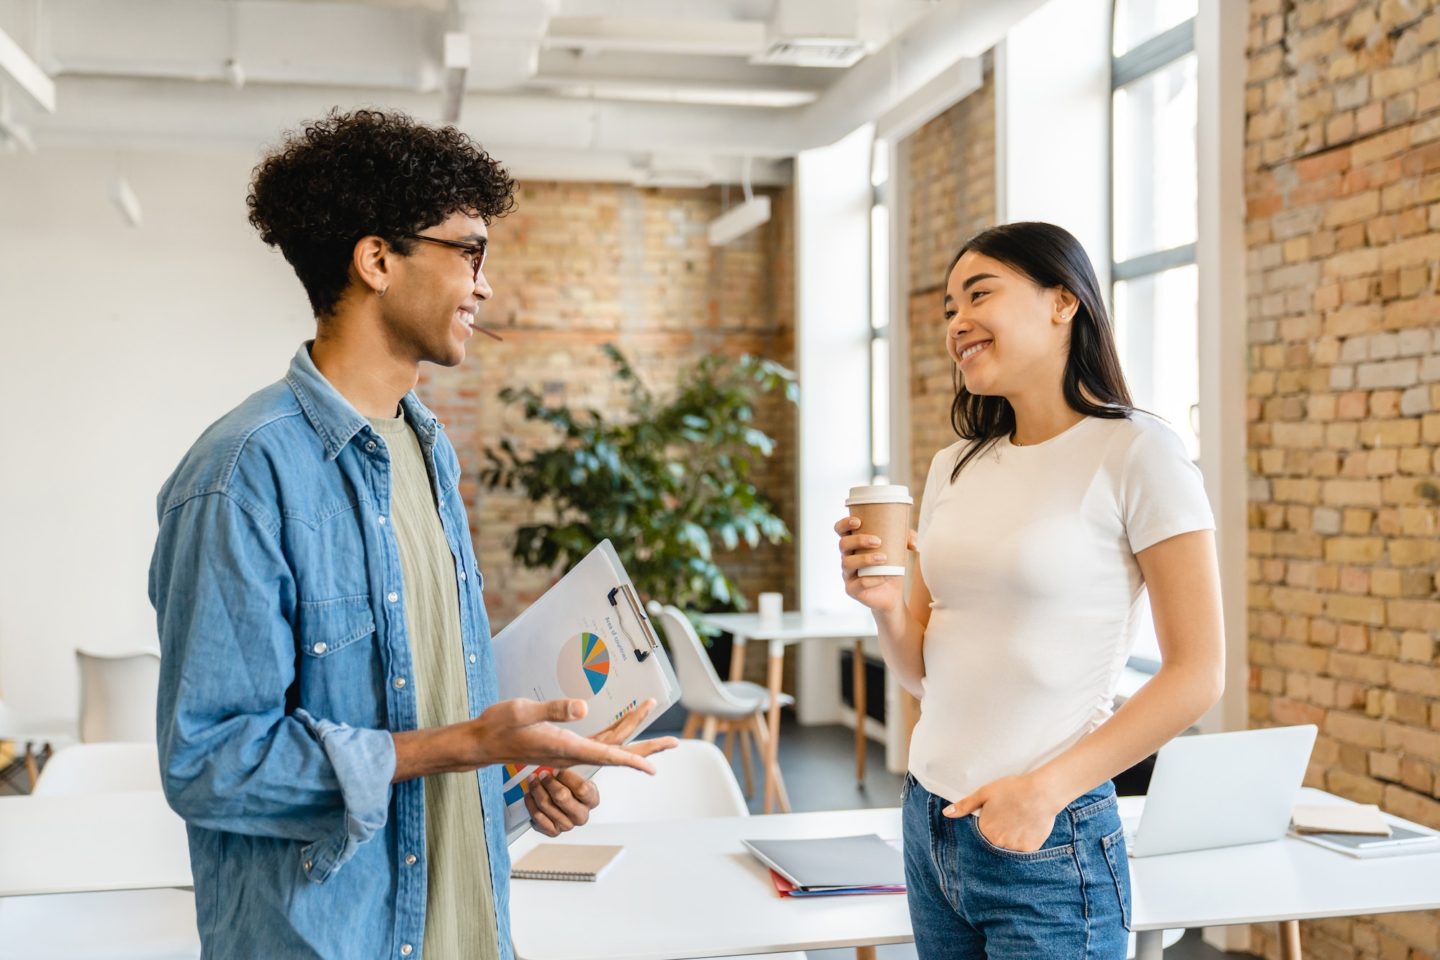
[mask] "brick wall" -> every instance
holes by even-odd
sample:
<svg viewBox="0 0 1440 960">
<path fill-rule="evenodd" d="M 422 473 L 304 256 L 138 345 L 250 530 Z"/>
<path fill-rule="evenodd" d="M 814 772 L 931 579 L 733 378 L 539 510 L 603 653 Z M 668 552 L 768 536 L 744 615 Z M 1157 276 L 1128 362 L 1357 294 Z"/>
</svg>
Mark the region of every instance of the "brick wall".
<svg viewBox="0 0 1440 960">
<path fill-rule="evenodd" d="M 511 557 L 515 529 L 542 514 L 520 494 L 483 490 L 476 477 L 486 447 L 507 436 L 523 442 L 551 442 L 548 429 L 525 423 L 516 410 L 504 407 L 495 396 L 505 385 L 536 387 L 555 401 L 613 412 L 621 400 L 599 345 L 617 343 L 652 389 L 672 387 L 679 371 L 710 353 L 763 355 L 793 367 L 792 204 L 789 190 L 770 191 L 775 210 L 771 223 L 720 249 L 707 246 L 705 224 L 723 211 L 721 190 L 645 189 L 619 185 L 536 182 L 521 184 L 516 212 L 491 226 L 492 254 L 486 269 L 496 294 L 481 316 L 507 338 L 503 344 L 476 335 L 466 362 L 456 369 L 427 368 L 420 390 L 446 425 L 464 468 L 462 491 L 469 508 L 473 539 L 486 577 L 487 606 L 496 627 L 503 626 L 543 592 L 557 574 L 520 569 Z M 781 515 L 793 526 L 795 519 L 795 410 L 782 402 L 766 402 L 757 423 L 779 440 L 777 454 L 756 471 L 757 486 L 778 501 Z M 782 589 L 793 603 L 795 588 L 793 545 L 726 554 L 720 562 L 752 600 L 760 590 Z"/>
<path fill-rule="evenodd" d="M 1254 726 L 1316 722 L 1322 731 L 1305 782 L 1440 828 L 1440 670 L 1435 659 L 1440 623 L 1437 475 L 1440 471 L 1440 173 L 1440 14 L 1433 1 L 1251 0 L 1247 100 L 1246 159 L 1250 359 L 1248 456 L 1251 480 L 1249 571 L 1250 716 Z M 1305 923 L 1306 956 L 1416 958 L 1440 956 L 1440 915 L 1432 912 Z M 1272 929 L 1256 928 L 1265 954 L 1278 955 Z"/>
<path fill-rule="evenodd" d="M 911 477 L 918 505 L 933 454 L 956 440 L 950 421 L 950 408 L 955 394 L 954 365 L 944 348 L 945 328 L 943 301 L 947 267 L 962 243 L 975 233 L 996 223 L 995 142 L 995 86 L 989 67 L 982 87 L 915 132 L 908 141 L 910 189 L 908 235 L 909 275 L 907 289 L 910 377 Z"/>
</svg>

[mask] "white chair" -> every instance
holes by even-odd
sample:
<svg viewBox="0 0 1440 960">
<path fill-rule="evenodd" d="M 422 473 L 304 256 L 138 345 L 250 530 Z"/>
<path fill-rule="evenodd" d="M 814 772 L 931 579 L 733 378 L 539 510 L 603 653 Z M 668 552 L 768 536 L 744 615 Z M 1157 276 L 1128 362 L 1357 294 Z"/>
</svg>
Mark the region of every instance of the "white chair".
<svg viewBox="0 0 1440 960">
<path fill-rule="evenodd" d="M 653 777 L 622 768 L 603 768 L 593 777 L 601 795 L 601 803 L 591 814 L 589 823 L 650 822 L 717 817 L 749 816 L 748 808 L 728 760 L 714 743 L 683 738 L 676 748 L 650 757 L 657 773 Z M 737 957 L 732 960 L 805 960 L 805 953 L 791 953 Z"/>
<path fill-rule="evenodd" d="M 201 953 L 192 891 L 184 890 L 144 890 L 6 898 L 0 900 L 0 960 L 197 960 Z M 33 794 L 38 797 L 160 789 L 157 749 L 153 743 L 99 743 L 77 745 L 58 750 L 42 771 Z"/>
<path fill-rule="evenodd" d="M 742 766 L 748 795 L 753 792 L 751 772 L 751 741 L 752 735 L 763 762 L 769 737 L 766 715 L 770 705 L 770 693 L 765 687 L 746 681 L 722 681 L 688 618 L 676 607 L 652 602 L 649 607 L 652 616 L 659 620 L 669 645 L 671 658 L 681 689 L 680 701 L 689 714 L 681 737 L 690 738 L 703 726 L 703 739 L 713 742 L 717 732 L 726 733 L 726 757 L 733 761 L 735 741 L 738 735 L 742 750 Z M 780 812 L 789 812 L 791 808 L 778 761 L 764 775 L 774 779 Z M 793 705 L 794 697 L 781 693 L 781 706 Z"/>
<path fill-rule="evenodd" d="M 80 679 L 80 738 L 82 742 L 154 742 L 156 737 L 156 706 L 158 694 L 159 655 L 150 650 L 117 654 L 76 650 Z"/>
</svg>

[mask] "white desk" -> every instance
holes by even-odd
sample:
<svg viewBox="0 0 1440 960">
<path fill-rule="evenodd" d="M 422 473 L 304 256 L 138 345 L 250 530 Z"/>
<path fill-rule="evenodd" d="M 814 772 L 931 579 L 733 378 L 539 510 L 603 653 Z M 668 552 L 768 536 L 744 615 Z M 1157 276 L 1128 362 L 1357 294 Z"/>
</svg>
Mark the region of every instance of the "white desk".
<svg viewBox="0 0 1440 960">
<path fill-rule="evenodd" d="M 873 833 L 892 838 L 900 835 L 899 808 L 634 824 L 599 824 L 582 828 L 567 838 L 574 842 L 623 845 L 627 851 L 597 883 L 515 881 L 512 888 L 512 930 L 519 960 L 656 960 L 863 946 L 910 941 L 913 937 L 904 896 L 784 899 L 777 896 L 766 871 L 745 852 L 739 840 L 754 837 L 805 837 Z M 1298 840 L 1286 839 L 1264 844 L 1129 860 L 1132 878 L 1132 925 L 1137 934 L 1137 960 L 1158 960 L 1164 930 L 1440 908 L 1440 853 L 1359 861 Z M 1121 813 L 1128 818 L 1143 809 L 1143 798 L 1121 798 Z M 543 839 L 531 830 L 511 850 L 516 857 Z M 1305 790 L 1303 802 L 1346 802 L 1321 791 Z"/>
<path fill-rule="evenodd" d="M 769 813 L 774 810 L 775 784 L 771 771 L 778 762 L 779 724 L 779 700 L 785 646 L 811 640 L 853 641 L 855 645 L 853 676 L 856 726 L 855 741 L 857 782 L 863 782 L 866 751 L 864 723 L 867 703 L 863 642 L 878 636 L 873 619 L 867 610 L 858 607 L 853 611 L 830 613 L 804 612 L 784 613 L 779 622 L 762 621 L 758 614 L 696 614 L 701 622 L 732 634 L 734 641 L 729 680 L 742 679 L 747 642 L 753 640 L 767 641 L 769 657 L 767 683 L 770 694 L 769 729 L 765 767 L 764 812 Z"/>
<path fill-rule="evenodd" d="M 187 837 L 183 821 L 170 809 L 159 791 L 67 796 L 24 796 L 0 798 L 0 897 L 163 888 L 183 888 L 192 886 Z"/>
<path fill-rule="evenodd" d="M 652 824 L 599 824 L 583 827 L 565 837 L 571 842 L 624 845 L 625 852 L 598 882 L 513 881 L 511 896 L 512 934 L 518 960 L 660 960 L 772 953 L 905 942 L 913 939 L 905 895 L 791 899 L 778 897 L 767 871 L 739 843 L 748 838 L 812 837 L 872 833 L 893 839 L 901 834 L 898 808 L 867 810 L 675 821 Z M 511 848 L 516 858 L 544 838 L 531 830 Z"/>
<path fill-rule="evenodd" d="M 1197 852 L 1131 859 L 1134 928 L 1138 931 L 1137 960 L 1159 960 L 1159 931 L 1167 928 L 1277 922 L 1288 928 L 1288 953 L 1298 942 L 1298 927 L 1290 922 L 1317 918 L 1440 909 L 1440 852 L 1364 860 L 1352 858 L 1288 837 L 1274 842 Z M 1333 795 L 1309 788 L 1302 790 L 1300 803 L 1348 803 Z M 1137 817 L 1143 808 L 1143 798 L 1121 798 L 1121 818 Z M 1387 816 L 1394 824 L 1407 825 L 1407 821 Z"/>
</svg>

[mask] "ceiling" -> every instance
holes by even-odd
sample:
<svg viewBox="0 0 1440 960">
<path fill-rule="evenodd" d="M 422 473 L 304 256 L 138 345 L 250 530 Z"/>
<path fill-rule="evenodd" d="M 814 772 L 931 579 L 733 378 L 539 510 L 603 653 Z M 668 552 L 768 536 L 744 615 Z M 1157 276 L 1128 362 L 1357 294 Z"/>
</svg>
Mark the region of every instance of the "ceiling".
<svg viewBox="0 0 1440 960">
<path fill-rule="evenodd" d="M 925 100 L 965 93 L 948 71 L 985 53 L 1040 0 L 332 0 L 0 0 L 0 35 L 54 81 L 53 112 L 26 93 L 0 46 L 0 143 L 13 149 L 75 143 L 129 148 L 208 149 L 272 142 L 279 131 L 335 106 L 379 105 L 405 110 L 422 119 L 455 121 L 522 176 L 696 185 L 737 181 L 748 171 L 758 184 L 784 181 L 795 152 L 832 141 L 929 90 Z"/>
</svg>

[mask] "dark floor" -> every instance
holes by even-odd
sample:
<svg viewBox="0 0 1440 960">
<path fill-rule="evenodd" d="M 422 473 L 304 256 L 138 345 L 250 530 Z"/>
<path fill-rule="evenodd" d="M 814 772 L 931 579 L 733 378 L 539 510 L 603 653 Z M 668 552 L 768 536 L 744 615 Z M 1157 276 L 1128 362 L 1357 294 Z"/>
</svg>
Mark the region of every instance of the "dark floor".
<svg viewBox="0 0 1440 960">
<path fill-rule="evenodd" d="M 839 726 L 801 727 L 788 717 L 782 722 L 780 758 L 782 769 L 794 812 L 898 805 L 902 778 L 885 770 L 883 745 L 869 742 L 866 780 L 863 789 L 857 786 L 854 777 L 854 742 L 852 729 Z M 1249 956 L 1218 951 L 1203 942 L 1196 929 L 1164 953 L 1167 960 L 1219 960 Z M 917 954 L 912 944 L 881 946 L 877 951 L 879 960 L 916 960 Z M 808 960 L 853 960 L 853 950 L 810 951 Z M 750 802 L 752 812 L 759 813 L 762 802 L 758 790 Z M 739 778 L 740 753 L 737 746 L 735 764 Z"/>
</svg>

